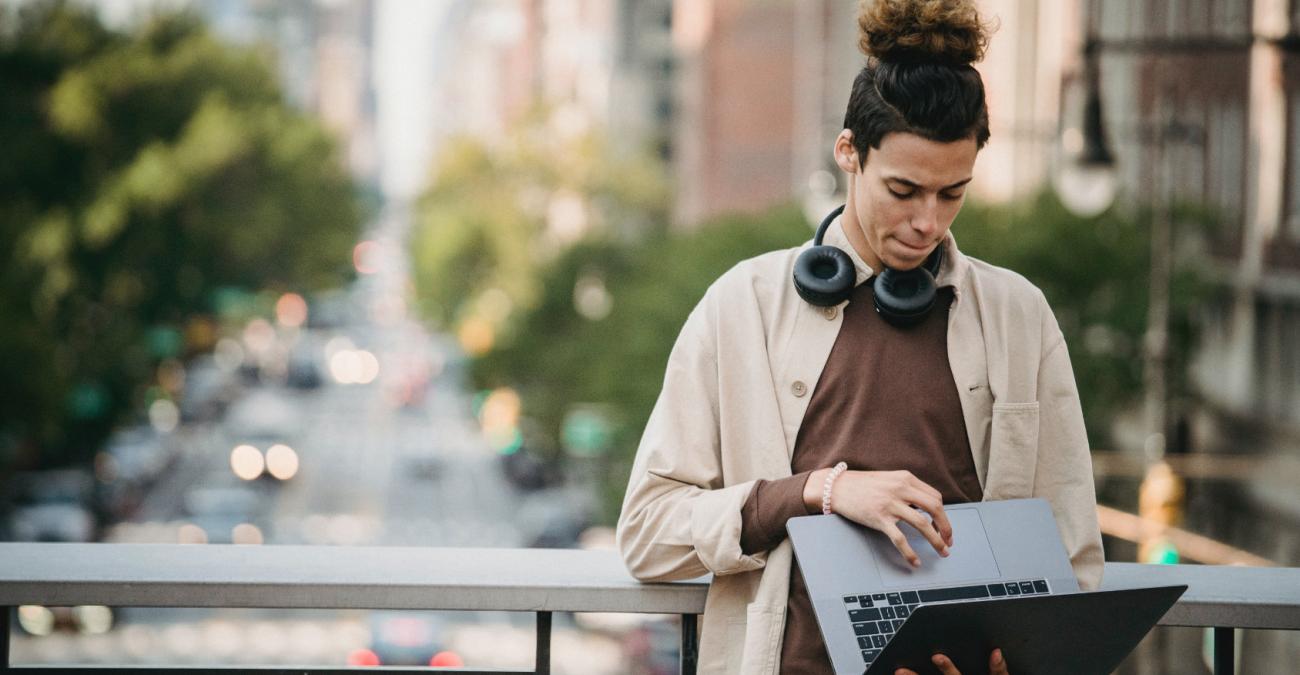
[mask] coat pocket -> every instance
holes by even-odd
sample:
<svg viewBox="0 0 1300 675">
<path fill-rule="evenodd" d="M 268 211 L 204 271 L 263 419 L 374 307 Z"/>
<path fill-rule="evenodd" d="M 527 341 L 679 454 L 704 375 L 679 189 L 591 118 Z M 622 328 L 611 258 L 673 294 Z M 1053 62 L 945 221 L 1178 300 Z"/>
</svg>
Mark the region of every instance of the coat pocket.
<svg viewBox="0 0 1300 675">
<path fill-rule="evenodd" d="M 993 404 L 990 434 L 990 455 L 984 499 L 1010 499 L 1031 497 L 1038 453 L 1039 429 L 1039 403 L 997 403 Z"/>
<path fill-rule="evenodd" d="M 716 672 L 737 673 L 744 675 L 772 675 L 777 672 L 780 650 L 779 636 L 784 626 L 784 612 L 782 608 L 752 603 L 746 607 L 745 620 L 735 619 L 730 620 L 727 627 L 726 662 L 723 669 Z"/>
</svg>

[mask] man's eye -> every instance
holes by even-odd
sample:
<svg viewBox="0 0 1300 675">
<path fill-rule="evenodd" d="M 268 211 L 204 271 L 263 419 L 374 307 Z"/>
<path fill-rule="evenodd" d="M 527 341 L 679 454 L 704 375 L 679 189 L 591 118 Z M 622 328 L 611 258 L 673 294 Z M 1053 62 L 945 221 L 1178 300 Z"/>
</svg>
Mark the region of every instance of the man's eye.
<svg viewBox="0 0 1300 675">
<path fill-rule="evenodd" d="M 913 193 L 910 192 L 906 193 L 902 193 L 889 189 L 890 194 L 896 198 L 901 199 L 905 199 L 911 197 Z"/>
<path fill-rule="evenodd" d="M 951 201 L 955 201 L 960 199 L 963 197 L 963 193 L 952 194 L 948 193 L 941 193 L 941 196 L 945 199 Z"/>
</svg>

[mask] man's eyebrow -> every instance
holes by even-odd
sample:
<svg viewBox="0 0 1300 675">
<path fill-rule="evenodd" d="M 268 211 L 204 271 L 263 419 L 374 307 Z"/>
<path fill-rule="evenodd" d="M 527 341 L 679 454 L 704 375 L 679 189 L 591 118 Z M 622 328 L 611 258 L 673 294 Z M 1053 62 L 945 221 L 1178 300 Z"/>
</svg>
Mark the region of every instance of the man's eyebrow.
<svg viewBox="0 0 1300 675">
<path fill-rule="evenodd" d="M 896 176 L 885 176 L 883 180 L 888 181 L 897 182 L 911 188 L 918 189 L 923 188 L 923 186 L 904 178 Z M 959 187 L 963 186 L 970 182 L 973 178 L 973 176 L 953 184 L 940 188 L 940 191 L 950 190 Z"/>
</svg>

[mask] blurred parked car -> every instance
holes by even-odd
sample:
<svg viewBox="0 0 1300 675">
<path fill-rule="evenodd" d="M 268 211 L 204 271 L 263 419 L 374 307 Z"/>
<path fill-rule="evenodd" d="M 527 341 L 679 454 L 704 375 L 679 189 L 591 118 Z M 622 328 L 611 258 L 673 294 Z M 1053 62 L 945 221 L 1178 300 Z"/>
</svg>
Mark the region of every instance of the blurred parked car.
<svg viewBox="0 0 1300 675">
<path fill-rule="evenodd" d="M 437 613 L 413 611 L 371 611 L 368 621 L 372 638 L 369 650 L 382 666 L 403 665 L 429 666 L 434 657 L 446 652 L 445 639 L 446 623 Z"/>
<path fill-rule="evenodd" d="M 317 389 L 324 383 L 323 368 L 324 344 L 318 337 L 315 331 L 304 330 L 289 352 L 287 358 L 286 385 L 298 389 Z"/>
<path fill-rule="evenodd" d="M 96 538 L 97 520 L 93 512 L 95 496 L 95 481 L 88 471 L 77 469 L 54 470 L 16 473 L 10 480 L 8 490 L 11 496 L 13 508 L 9 518 L 9 535 L 16 541 L 41 542 L 90 542 Z"/>
<path fill-rule="evenodd" d="M 629 675 L 668 675 L 679 672 L 681 631 L 679 622 L 668 619 L 652 619 L 640 624 L 625 634 L 622 642 L 624 657 Z"/>
<path fill-rule="evenodd" d="M 266 516 L 267 508 L 257 490 L 245 484 L 226 487 L 210 487 L 194 488 L 184 496 L 184 504 L 189 524 L 197 527 L 205 535 L 197 542 L 216 543 L 264 543 L 267 535 Z M 181 532 L 182 541 L 195 541 L 186 539 L 187 533 Z"/>
<path fill-rule="evenodd" d="M 288 481 L 297 474 L 301 459 L 296 446 L 300 428 L 296 409 L 283 392 L 272 389 L 255 389 L 232 406 L 226 419 L 225 428 L 226 434 L 231 443 L 231 465 L 236 475 L 245 480 Z M 251 460 L 246 457 L 249 445 L 261 455 Z"/>
<path fill-rule="evenodd" d="M 557 482 L 557 477 L 555 471 L 547 466 L 545 462 L 523 448 L 515 452 L 501 456 L 502 467 L 505 477 L 515 487 L 524 491 L 533 491 L 542 489 Z"/>
<path fill-rule="evenodd" d="M 238 393 L 239 381 L 235 373 L 225 370 L 218 366 L 212 355 L 202 355 L 194 358 L 187 366 L 183 394 L 180 398 L 179 408 L 181 420 L 188 423 L 217 420 Z"/>
<path fill-rule="evenodd" d="M 116 520 L 128 519 L 149 489 L 176 458 L 175 447 L 168 443 L 165 435 L 160 434 L 150 425 L 144 424 L 119 430 L 111 436 L 101 456 L 97 458 L 96 474 L 102 484 L 103 504 L 109 517 Z"/>
</svg>

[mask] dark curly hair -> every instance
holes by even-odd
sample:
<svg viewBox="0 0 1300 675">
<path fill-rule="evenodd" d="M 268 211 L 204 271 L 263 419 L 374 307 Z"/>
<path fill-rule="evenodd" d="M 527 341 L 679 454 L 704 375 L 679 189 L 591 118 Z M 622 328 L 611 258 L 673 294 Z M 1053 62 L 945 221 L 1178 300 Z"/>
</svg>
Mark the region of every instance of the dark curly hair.
<svg viewBox="0 0 1300 675">
<path fill-rule="evenodd" d="M 989 28 L 982 24 L 973 0 L 863 0 L 859 20 L 859 47 L 869 59 L 856 77 L 844 121 L 844 127 L 852 132 L 860 164 L 865 164 L 870 148 L 878 148 L 885 134 L 906 131 L 940 143 L 974 138 L 981 149 L 990 136 L 983 81 L 971 64 L 981 59 L 987 46 Z"/>
</svg>

